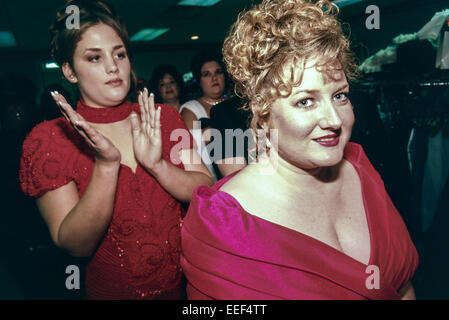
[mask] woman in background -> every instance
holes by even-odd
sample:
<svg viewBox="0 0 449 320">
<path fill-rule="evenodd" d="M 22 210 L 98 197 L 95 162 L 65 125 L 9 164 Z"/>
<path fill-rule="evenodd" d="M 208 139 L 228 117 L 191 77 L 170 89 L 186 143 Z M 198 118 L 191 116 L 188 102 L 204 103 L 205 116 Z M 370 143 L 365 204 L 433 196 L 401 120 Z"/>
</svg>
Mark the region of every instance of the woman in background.
<svg viewBox="0 0 449 320">
<path fill-rule="evenodd" d="M 224 96 L 226 80 L 225 79 L 224 67 L 220 58 L 212 52 L 204 51 L 194 57 L 192 65 L 192 70 L 194 78 L 198 82 L 202 92 L 201 97 L 195 100 L 191 100 L 182 105 L 179 111 L 187 127 L 191 132 L 194 138 L 200 155 L 203 161 L 207 166 L 215 181 L 217 180 L 217 173 L 214 168 L 205 145 L 209 142 L 209 138 L 203 134 L 203 130 L 209 126 L 210 111 L 213 106 L 225 100 Z"/>
<path fill-rule="evenodd" d="M 153 72 L 150 81 L 150 86 L 155 94 L 155 101 L 161 103 L 165 105 L 169 105 L 173 107 L 178 111 L 184 102 L 184 83 L 181 75 L 175 67 L 171 65 L 164 64 L 157 67 Z"/>
</svg>

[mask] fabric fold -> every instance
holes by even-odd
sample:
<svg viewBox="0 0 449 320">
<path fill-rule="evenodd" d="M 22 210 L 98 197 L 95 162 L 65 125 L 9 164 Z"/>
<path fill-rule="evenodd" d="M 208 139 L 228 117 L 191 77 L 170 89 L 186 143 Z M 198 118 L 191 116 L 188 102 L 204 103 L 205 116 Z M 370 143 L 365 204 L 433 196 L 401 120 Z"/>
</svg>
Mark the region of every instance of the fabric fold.
<svg viewBox="0 0 449 320">
<path fill-rule="evenodd" d="M 189 298 L 196 299 L 390 299 L 400 298 L 397 291 L 412 276 L 417 264 L 417 254 L 402 220 L 389 199 L 384 189 L 382 180 L 366 158 L 360 146 L 349 143 L 345 151 L 345 156 L 354 166 L 360 177 L 371 240 L 371 257 L 367 266 L 325 243 L 304 234 L 268 221 L 246 212 L 232 196 L 218 189 L 233 176 L 221 180 L 212 187 L 202 186 L 196 190 L 183 225 L 182 234 L 182 254 L 181 263 L 188 280 Z M 376 289 L 369 289 L 366 283 L 369 276 L 369 265 L 378 266 L 380 287 Z"/>
</svg>

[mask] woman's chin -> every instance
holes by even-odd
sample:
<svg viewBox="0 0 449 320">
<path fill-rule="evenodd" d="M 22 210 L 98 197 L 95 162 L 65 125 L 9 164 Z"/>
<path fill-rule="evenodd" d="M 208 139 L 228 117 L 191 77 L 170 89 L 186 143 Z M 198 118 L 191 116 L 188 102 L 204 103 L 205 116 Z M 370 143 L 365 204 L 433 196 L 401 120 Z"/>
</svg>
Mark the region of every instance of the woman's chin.
<svg viewBox="0 0 449 320">
<path fill-rule="evenodd" d="M 333 150 L 335 151 L 322 153 L 322 156 L 317 158 L 314 162 L 315 163 L 319 166 L 324 167 L 329 167 L 337 165 L 342 161 L 343 157 L 343 152 L 339 150 Z"/>
<path fill-rule="evenodd" d="M 112 106 L 114 106 L 122 103 L 127 97 L 127 92 L 121 91 L 123 92 L 115 92 L 108 94 L 105 98 L 106 102 L 107 100 L 107 105 Z"/>
</svg>

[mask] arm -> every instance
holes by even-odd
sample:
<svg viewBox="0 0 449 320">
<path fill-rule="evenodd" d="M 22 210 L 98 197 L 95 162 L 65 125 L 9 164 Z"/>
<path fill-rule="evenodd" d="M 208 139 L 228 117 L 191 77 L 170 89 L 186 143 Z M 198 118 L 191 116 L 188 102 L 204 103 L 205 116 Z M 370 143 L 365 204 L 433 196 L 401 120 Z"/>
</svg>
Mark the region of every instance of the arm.
<svg viewBox="0 0 449 320">
<path fill-rule="evenodd" d="M 412 283 L 409 280 L 403 287 L 399 289 L 399 293 L 401 297 L 401 300 L 416 300 L 416 297 Z"/>
<path fill-rule="evenodd" d="M 184 166 L 185 170 L 179 168 L 162 158 L 162 141 L 160 125 L 160 115 L 161 109 L 155 110 L 154 103 L 154 96 L 148 97 L 148 92 L 145 88 L 144 94 L 139 94 L 139 104 L 141 112 L 140 121 L 139 120 L 137 114 L 133 113 L 131 119 L 134 152 L 137 160 L 144 168 L 156 178 L 163 188 L 179 201 L 189 202 L 195 188 L 200 185 L 212 185 L 213 180 L 208 170 L 204 165 L 195 149 L 181 150 L 179 156 Z"/>
<path fill-rule="evenodd" d="M 202 162 L 197 152 L 194 149 L 180 150 L 180 158 L 186 170 L 183 170 L 166 161 L 163 159 L 153 166 L 144 165 L 144 168 L 149 171 L 168 192 L 179 201 L 189 202 L 195 188 L 201 185 L 207 185 L 211 186 L 213 184 L 213 180 L 208 170 Z"/>
<path fill-rule="evenodd" d="M 233 153 L 227 153 L 226 144 L 228 138 L 226 136 L 226 129 L 217 128 L 213 128 L 219 132 L 222 139 L 221 144 L 222 148 L 222 152 L 220 158 L 217 155 L 214 161 L 218 168 L 222 176 L 225 177 L 233 173 L 246 167 L 247 163 L 245 157 L 241 155 L 243 152 L 236 152 L 236 146 L 232 146 L 234 147 Z M 205 130 L 203 136 L 207 143 L 211 140 L 211 134 L 212 130 L 209 128 Z M 214 141 L 216 138 L 214 136 Z"/>
<path fill-rule="evenodd" d="M 36 200 L 38 207 L 44 219 L 48 226 L 53 241 L 56 245 L 69 251 L 69 253 L 75 256 L 90 256 L 94 251 L 106 231 L 112 217 L 118 173 L 119 165 L 106 167 L 96 163 L 93 170 L 92 175 L 87 188 L 80 200 L 75 183 L 73 181 L 64 186 L 46 193 Z"/>
<path fill-rule="evenodd" d="M 182 117 L 187 128 L 190 130 L 196 129 L 194 126 L 194 122 L 198 120 L 195 114 L 191 111 L 187 109 L 183 109 L 181 113 L 181 117 Z"/>
<path fill-rule="evenodd" d="M 63 96 L 54 93 L 53 98 L 61 108 L 62 113 L 67 120 L 82 137 L 92 150 L 95 156 L 95 163 L 88 186 L 83 196 L 79 199 L 76 185 L 71 182 L 57 189 L 47 192 L 37 200 L 37 204 L 48 227 L 52 238 L 56 245 L 69 251 L 74 256 L 88 256 L 92 254 L 108 227 L 112 215 L 121 156 L 119 152 L 108 139 L 94 129 L 78 114 L 67 103 Z"/>
</svg>

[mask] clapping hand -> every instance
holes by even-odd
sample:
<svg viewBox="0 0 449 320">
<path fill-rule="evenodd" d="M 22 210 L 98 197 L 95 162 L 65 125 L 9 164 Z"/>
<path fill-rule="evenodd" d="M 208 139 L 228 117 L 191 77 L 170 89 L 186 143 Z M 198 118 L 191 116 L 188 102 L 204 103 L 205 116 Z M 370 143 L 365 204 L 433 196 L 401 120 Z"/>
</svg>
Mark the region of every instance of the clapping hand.
<svg viewBox="0 0 449 320">
<path fill-rule="evenodd" d="M 50 93 L 60 109 L 63 115 L 72 126 L 85 141 L 93 151 L 97 162 L 104 164 L 115 164 L 120 163 L 121 159 L 120 151 L 115 147 L 111 141 L 95 129 L 78 113 L 70 106 L 62 95 L 56 91 Z"/>
<path fill-rule="evenodd" d="M 144 92 L 140 92 L 138 99 L 141 114 L 140 118 L 134 113 L 131 115 L 131 121 L 134 153 L 137 160 L 140 163 L 146 168 L 150 170 L 154 169 L 159 164 L 162 162 L 162 143 L 160 117 L 161 113 L 161 108 L 159 107 L 156 111 L 154 104 L 154 95 L 152 94 L 148 97 L 148 91 L 145 87 Z"/>
</svg>

